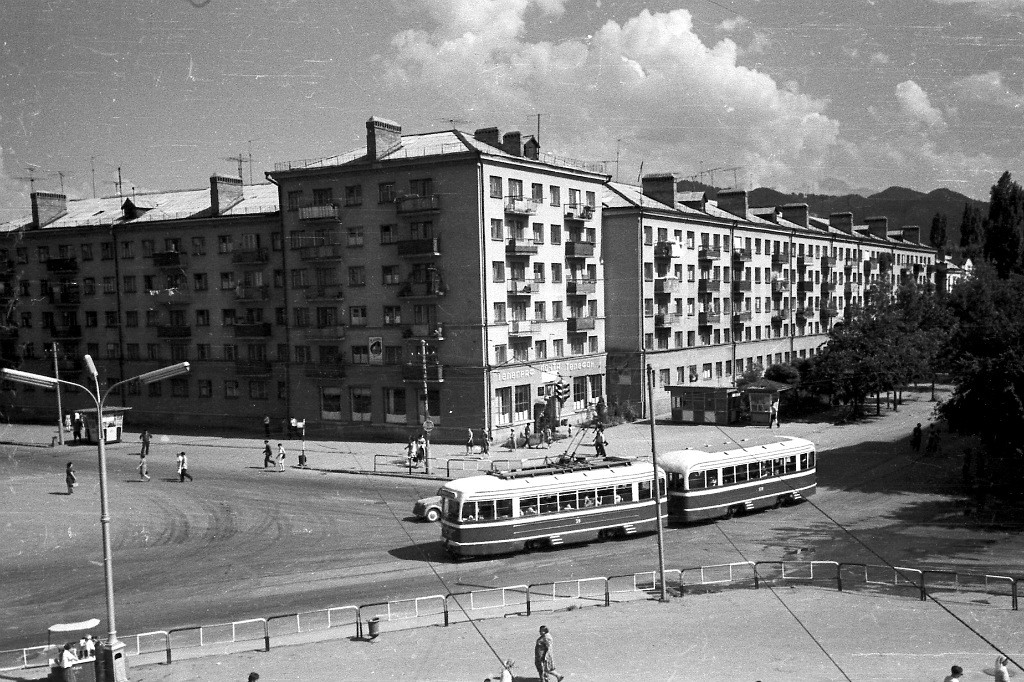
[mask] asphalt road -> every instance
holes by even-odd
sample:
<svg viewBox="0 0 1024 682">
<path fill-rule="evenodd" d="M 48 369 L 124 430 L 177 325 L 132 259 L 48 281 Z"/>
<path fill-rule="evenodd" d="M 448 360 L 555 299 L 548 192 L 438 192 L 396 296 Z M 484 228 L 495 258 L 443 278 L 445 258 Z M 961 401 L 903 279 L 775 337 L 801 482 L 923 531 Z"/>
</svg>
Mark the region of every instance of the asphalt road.
<svg viewBox="0 0 1024 682">
<path fill-rule="evenodd" d="M 438 527 L 411 518 L 412 501 L 436 489 L 436 482 L 295 470 L 264 472 L 259 455 L 235 447 L 189 453 L 194 482 L 177 483 L 171 449 L 154 446 L 148 484 L 137 481 L 135 444 L 111 447 L 109 465 L 118 633 L 124 635 L 151 630 L 478 588 L 650 570 L 656 567 L 656 536 L 461 563 L 448 562 L 440 547 Z M 819 493 L 808 503 L 719 522 L 666 529 L 666 564 L 676 568 L 749 560 L 810 559 L 956 568 L 976 572 L 1024 574 L 1024 543 L 1019 532 L 986 528 L 964 519 L 958 496 L 959 459 L 913 460 L 903 440 L 913 422 L 925 420 L 932 405 L 922 399 L 880 419 L 851 427 L 810 426 L 811 437 L 820 443 Z M 63 450 L 4 445 L 0 451 L 0 561 L 5 596 L 0 602 L 0 650 L 41 643 L 50 624 L 105 616 L 94 448 Z M 649 449 L 648 426 L 630 425 L 609 431 L 615 447 Z M 63 464 L 73 458 L 81 483 L 73 496 L 64 495 Z M 679 446 L 672 426 L 659 427 L 659 451 Z M 741 429 L 710 436 L 744 438 Z"/>
</svg>

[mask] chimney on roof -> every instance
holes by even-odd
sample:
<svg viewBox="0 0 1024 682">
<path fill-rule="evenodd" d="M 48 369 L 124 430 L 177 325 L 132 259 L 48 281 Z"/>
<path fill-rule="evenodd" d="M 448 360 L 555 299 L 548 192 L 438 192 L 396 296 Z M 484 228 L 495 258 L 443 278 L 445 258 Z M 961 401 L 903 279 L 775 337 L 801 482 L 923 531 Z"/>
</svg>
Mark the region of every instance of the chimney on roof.
<svg viewBox="0 0 1024 682">
<path fill-rule="evenodd" d="M 241 201 L 243 194 L 242 179 L 234 177 L 216 174 L 210 177 L 211 213 L 215 216 L 220 215 L 236 204 Z"/>
<path fill-rule="evenodd" d="M 37 191 L 31 193 L 32 215 L 32 227 L 41 228 L 67 213 L 67 195 L 51 192 Z"/>
<path fill-rule="evenodd" d="M 776 207 L 763 207 L 759 208 L 751 208 L 750 213 L 759 218 L 774 223 L 778 224 L 779 212 Z"/>
<path fill-rule="evenodd" d="M 848 234 L 853 234 L 853 212 L 840 212 L 830 214 L 829 219 L 829 223 L 830 227 L 840 230 Z"/>
<path fill-rule="evenodd" d="M 921 228 L 916 225 L 910 225 L 902 227 L 902 237 L 904 241 L 910 243 L 921 244 Z"/>
<path fill-rule="evenodd" d="M 677 191 L 677 184 L 678 180 L 676 174 L 670 173 L 662 173 L 660 174 L 650 174 L 642 176 L 642 191 L 643 195 L 654 200 L 675 208 L 678 196 Z"/>
<path fill-rule="evenodd" d="M 525 157 L 534 160 L 538 160 L 539 158 L 540 144 L 534 136 L 528 136 L 523 145 L 523 153 Z"/>
<path fill-rule="evenodd" d="M 523 156 L 523 150 L 521 137 L 521 133 L 518 131 L 511 131 L 503 135 L 501 148 L 507 153 L 513 156 L 519 157 Z"/>
<path fill-rule="evenodd" d="M 809 208 L 807 203 L 793 203 L 784 205 L 779 208 L 783 219 L 801 226 L 805 228 L 809 227 Z"/>
<path fill-rule="evenodd" d="M 876 238 L 885 239 L 887 238 L 887 225 L 888 221 L 887 217 L 871 217 L 864 219 L 868 229 L 868 234 Z"/>
<path fill-rule="evenodd" d="M 496 127 L 485 128 L 477 129 L 474 133 L 474 139 L 478 141 L 500 149 L 501 145 L 499 129 Z"/>
<path fill-rule="evenodd" d="M 717 194 L 718 208 L 738 217 L 746 218 L 748 208 L 747 191 L 740 189 L 731 189 L 729 190 L 720 190 Z"/>
<path fill-rule="evenodd" d="M 374 116 L 367 120 L 366 124 L 367 138 L 366 148 L 368 157 L 372 159 L 379 159 L 401 146 L 401 126 L 395 122 Z"/>
</svg>

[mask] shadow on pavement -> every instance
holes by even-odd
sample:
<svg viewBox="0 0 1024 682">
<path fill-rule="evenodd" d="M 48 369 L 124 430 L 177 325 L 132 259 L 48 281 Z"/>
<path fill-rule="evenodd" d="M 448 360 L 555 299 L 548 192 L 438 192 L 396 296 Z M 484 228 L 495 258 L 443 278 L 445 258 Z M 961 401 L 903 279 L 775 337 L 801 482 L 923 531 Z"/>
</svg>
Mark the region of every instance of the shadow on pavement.
<svg viewBox="0 0 1024 682">
<path fill-rule="evenodd" d="M 401 560 L 431 562 L 448 562 L 449 558 L 447 553 L 444 549 L 442 542 L 440 540 L 416 544 L 389 550 L 387 553 L 396 558 Z"/>
</svg>

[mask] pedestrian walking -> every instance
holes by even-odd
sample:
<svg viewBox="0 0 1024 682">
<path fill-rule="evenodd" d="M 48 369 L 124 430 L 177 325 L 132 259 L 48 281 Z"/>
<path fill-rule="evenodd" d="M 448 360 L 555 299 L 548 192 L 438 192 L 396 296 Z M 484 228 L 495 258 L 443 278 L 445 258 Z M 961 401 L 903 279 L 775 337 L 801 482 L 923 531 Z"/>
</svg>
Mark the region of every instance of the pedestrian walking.
<svg viewBox="0 0 1024 682">
<path fill-rule="evenodd" d="M 266 469 L 271 465 L 273 458 L 272 450 L 268 440 L 264 440 L 264 450 L 263 448 L 264 459 L 263 468 Z"/>
<path fill-rule="evenodd" d="M 271 421 L 269 415 L 264 415 L 263 422 L 265 434 L 265 438 L 269 440 L 270 432 L 270 427 Z"/>
<path fill-rule="evenodd" d="M 531 428 L 529 422 L 524 428 L 524 443 L 527 448 L 533 448 L 530 442 Z"/>
<path fill-rule="evenodd" d="M 61 669 L 62 679 L 66 682 L 76 682 L 77 678 L 74 665 L 81 661 L 73 650 L 71 643 L 66 643 L 60 654 L 59 664 Z"/>
<path fill-rule="evenodd" d="M 539 682 L 548 682 L 553 677 L 557 682 L 561 682 L 563 676 L 558 674 L 553 659 L 553 641 L 547 626 L 540 626 L 539 631 L 539 635 L 535 644 L 535 665 L 539 675 Z"/>
<path fill-rule="evenodd" d="M 951 668 L 951 673 L 944 678 L 943 682 L 961 682 L 963 674 L 962 668 L 958 665 L 953 665 Z"/>
<path fill-rule="evenodd" d="M 151 478 L 148 474 L 147 453 L 140 453 L 140 462 L 138 466 L 138 471 L 140 476 L 140 480 L 149 482 Z"/>
<path fill-rule="evenodd" d="M 182 451 L 177 455 L 178 465 L 179 482 L 184 482 L 185 478 L 187 478 L 191 481 L 193 481 L 193 477 L 188 473 L 188 462 L 187 457 L 184 451 Z"/>
<path fill-rule="evenodd" d="M 284 447 L 282 443 L 278 443 L 278 451 L 276 461 L 277 467 L 277 471 L 282 472 L 284 471 L 284 460 L 286 456 L 286 452 Z"/>
<path fill-rule="evenodd" d="M 408 444 L 406 447 L 407 455 L 407 466 L 411 467 L 418 464 L 416 440 L 414 436 L 410 436 Z"/>
<path fill-rule="evenodd" d="M 148 430 L 144 430 L 140 435 L 141 447 L 141 455 L 144 456 L 148 455 L 150 450 L 150 442 L 152 437 Z"/>
<path fill-rule="evenodd" d="M 77 486 L 77 478 L 75 474 L 73 462 L 69 461 L 66 466 L 66 474 L 65 476 L 67 488 L 67 494 L 69 495 L 73 494 L 73 488 Z"/>
<path fill-rule="evenodd" d="M 417 462 L 425 462 L 427 454 L 427 449 L 426 440 L 425 436 L 421 434 L 417 440 L 416 444 Z"/>
<path fill-rule="evenodd" d="M 510 428 L 509 449 L 514 452 L 516 449 L 516 434 L 514 428 Z"/>
<path fill-rule="evenodd" d="M 77 443 L 81 442 L 81 439 L 83 427 L 83 422 L 80 416 L 76 413 L 73 424 L 73 433 L 74 441 Z"/>
<path fill-rule="evenodd" d="M 473 454 L 474 444 L 474 435 L 472 429 L 468 427 L 468 439 L 466 445 L 466 454 L 469 455 Z"/>
<path fill-rule="evenodd" d="M 917 424 L 912 431 L 910 442 L 911 449 L 915 452 L 919 452 L 922 444 L 922 428 L 921 423 L 917 423 Z"/>
<path fill-rule="evenodd" d="M 485 456 L 489 456 L 489 449 L 491 438 L 486 429 L 482 427 L 481 432 L 481 442 L 482 454 Z"/>
<path fill-rule="evenodd" d="M 938 431 L 933 423 L 929 428 L 925 451 L 926 456 L 934 456 L 938 455 L 940 449 L 939 436 Z"/>
<path fill-rule="evenodd" d="M 552 431 L 550 425 L 546 424 L 543 430 L 543 441 L 549 449 L 553 442 Z"/>
<path fill-rule="evenodd" d="M 594 442 L 596 456 L 603 458 L 607 457 L 606 447 L 608 443 L 604 435 L 604 431 L 603 427 L 599 425 L 596 431 Z"/>
</svg>

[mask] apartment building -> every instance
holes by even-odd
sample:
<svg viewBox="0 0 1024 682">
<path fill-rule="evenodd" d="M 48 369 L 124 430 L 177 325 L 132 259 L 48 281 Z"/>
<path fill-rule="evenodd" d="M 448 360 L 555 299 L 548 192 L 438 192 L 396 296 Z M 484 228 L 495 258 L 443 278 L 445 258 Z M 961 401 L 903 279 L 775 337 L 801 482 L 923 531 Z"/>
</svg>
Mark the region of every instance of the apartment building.
<svg viewBox="0 0 1024 682">
<path fill-rule="evenodd" d="M 404 136 L 398 123 L 372 117 L 366 124 L 366 146 L 336 157 L 279 164 L 268 176 L 279 186 L 287 270 L 286 292 L 293 367 L 305 367 L 301 390 L 291 392 L 289 410 L 347 435 L 404 438 L 428 416 L 435 425 L 434 438 L 464 439 L 467 428 L 486 429 L 502 439 L 508 429 L 546 419 L 581 419 L 605 391 L 605 313 L 600 251 L 601 207 L 597 199 L 608 178 L 601 168 L 543 153 L 535 138 L 487 127 L 471 135 L 455 130 Z M 571 397 L 562 404 L 554 399 L 554 387 L 560 380 L 571 385 Z"/>
<path fill-rule="evenodd" d="M 835 213 L 826 221 L 810 215 L 806 204 L 751 208 L 744 190 L 721 191 L 713 202 L 704 193 L 679 191 L 679 178 L 670 174 L 644 176 L 641 188 L 610 182 L 602 193 L 607 331 L 609 398 L 613 406 L 645 404 L 643 367 L 651 366 L 655 376 L 655 413 L 664 414 L 670 410 L 670 397 L 662 387 L 681 384 L 731 385 L 736 375 L 756 365 L 767 366 L 813 356 L 835 322 L 851 314 L 863 301 L 866 288 L 878 284 L 894 289 L 900 281 L 928 282 L 936 258 L 934 249 L 921 243 L 918 227 L 889 230 L 886 218 L 868 218 L 863 225 L 854 224 L 852 213 Z"/>
</svg>

